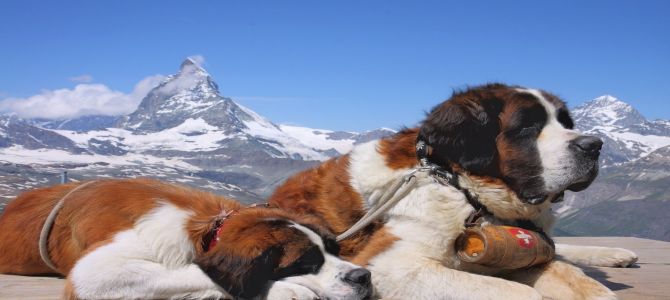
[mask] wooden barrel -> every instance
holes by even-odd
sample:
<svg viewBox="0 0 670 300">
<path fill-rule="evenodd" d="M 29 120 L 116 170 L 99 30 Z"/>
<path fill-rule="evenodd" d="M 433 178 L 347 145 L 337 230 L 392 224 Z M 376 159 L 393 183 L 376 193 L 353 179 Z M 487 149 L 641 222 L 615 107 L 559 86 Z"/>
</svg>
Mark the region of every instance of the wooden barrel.
<svg viewBox="0 0 670 300">
<path fill-rule="evenodd" d="M 554 248 L 552 244 L 536 232 L 516 227 L 506 226 L 498 226 L 490 225 L 488 226 L 468 228 L 459 237 L 456 242 L 456 247 L 457 255 L 461 260 L 465 262 L 503 269 L 516 269 L 525 268 L 540 264 L 545 263 L 553 259 L 554 255 Z"/>
</svg>

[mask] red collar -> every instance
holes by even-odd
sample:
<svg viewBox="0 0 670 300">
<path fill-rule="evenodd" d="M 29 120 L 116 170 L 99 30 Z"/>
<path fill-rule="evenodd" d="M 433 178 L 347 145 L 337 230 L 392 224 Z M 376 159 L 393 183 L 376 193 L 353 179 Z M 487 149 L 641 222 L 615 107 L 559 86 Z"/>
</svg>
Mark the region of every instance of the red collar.
<svg viewBox="0 0 670 300">
<path fill-rule="evenodd" d="M 202 244 L 204 252 L 206 252 L 214 247 L 219 242 L 220 238 L 220 234 L 224 226 L 226 220 L 232 217 L 237 214 L 240 210 L 235 209 L 231 210 L 225 210 L 218 216 L 216 218 L 214 222 L 214 226 L 212 228 L 203 238 Z M 245 208 L 252 208 L 261 207 L 268 208 L 271 206 L 267 203 L 260 204 L 253 204 Z"/>
<path fill-rule="evenodd" d="M 207 245 L 204 249 L 205 252 L 213 248 L 217 244 L 220 239 L 219 235 L 221 231 L 226 220 L 231 217 L 239 211 L 235 210 L 231 210 L 229 211 L 223 211 L 221 215 L 216 218 L 215 224 L 211 231 L 205 236 L 209 236 L 209 243 L 203 241 L 203 246 Z"/>
</svg>

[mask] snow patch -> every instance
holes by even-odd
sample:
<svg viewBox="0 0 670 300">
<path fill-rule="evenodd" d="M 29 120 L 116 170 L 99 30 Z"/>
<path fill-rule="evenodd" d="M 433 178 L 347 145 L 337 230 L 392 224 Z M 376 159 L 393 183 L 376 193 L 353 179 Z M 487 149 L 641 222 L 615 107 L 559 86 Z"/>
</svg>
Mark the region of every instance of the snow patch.
<svg viewBox="0 0 670 300">
<path fill-rule="evenodd" d="M 128 130 L 117 128 L 109 128 L 105 130 L 82 132 L 63 130 L 53 130 L 56 132 L 72 140 L 81 147 L 87 147 L 89 140 L 94 139 L 109 141 L 127 146 L 127 148 L 133 151 L 160 150 L 201 151 L 210 151 L 220 148 L 218 142 L 231 137 L 216 127 L 208 124 L 203 118 L 192 118 L 185 120 L 181 125 L 158 132 L 143 134 L 135 134 Z"/>
<path fill-rule="evenodd" d="M 242 120 L 246 128 L 245 133 L 255 137 L 275 142 L 273 143 L 263 142 L 277 149 L 282 152 L 288 153 L 292 156 L 298 155 L 305 160 L 318 160 L 322 161 L 330 158 L 326 155 L 321 153 L 310 147 L 283 131 L 277 126 L 253 111 L 237 103 L 234 103 L 240 107 L 240 109 L 251 117 L 251 120 Z"/>
<path fill-rule="evenodd" d="M 24 148 L 20 146 L 14 146 L 0 149 L 0 161 L 6 161 L 17 164 L 43 164 L 66 163 L 78 163 L 87 164 L 104 163 L 115 166 L 133 166 L 156 165 L 163 165 L 191 171 L 199 171 L 199 168 L 190 164 L 176 159 L 166 158 L 161 158 L 149 155 L 135 154 L 129 154 L 122 156 L 109 156 L 94 154 L 73 154 L 62 150 L 48 149 L 41 149 L 33 150 Z"/>
<path fill-rule="evenodd" d="M 341 154 L 348 153 L 354 147 L 355 140 L 351 139 L 334 140 L 329 138 L 329 133 L 333 133 L 333 131 L 320 129 L 315 129 L 304 127 L 285 125 L 279 125 L 281 130 L 291 136 L 316 149 L 325 151 L 327 150 L 334 149 Z"/>
</svg>

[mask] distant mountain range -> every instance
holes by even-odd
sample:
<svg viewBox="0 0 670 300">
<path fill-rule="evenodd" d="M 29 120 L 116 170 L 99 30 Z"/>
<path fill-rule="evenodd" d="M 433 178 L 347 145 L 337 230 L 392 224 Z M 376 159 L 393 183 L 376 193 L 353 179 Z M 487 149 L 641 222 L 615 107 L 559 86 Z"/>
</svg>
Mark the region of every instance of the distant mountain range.
<svg viewBox="0 0 670 300">
<path fill-rule="evenodd" d="M 94 116 L 57 120 L 37 119 L 25 120 L 12 116 L 0 116 L 0 207 L 22 190 L 58 182 L 62 171 L 67 171 L 71 179 L 78 180 L 97 178 L 150 176 L 173 182 L 192 185 L 248 202 L 259 202 L 288 176 L 334 156 L 346 153 L 355 145 L 389 135 L 396 131 L 383 128 L 362 133 L 325 130 L 288 125 L 278 125 L 220 93 L 218 86 L 207 71 L 188 58 L 177 73 L 168 77 L 145 96 L 134 113 L 120 117 Z M 626 235 L 670 240 L 670 188 L 670 122 L 666 120 L 648 121 L 634 108 L 612 96 L 604 95 L 573 109 L 572 113 L 579 130 L 603 138 L 605 142 L 601 162 L 601 174 L 590 188 L 581 193 L 566 193 L 565 201 L 554 207 L 560 218 L 555 231 L 557 235 Z"/>
</svg>

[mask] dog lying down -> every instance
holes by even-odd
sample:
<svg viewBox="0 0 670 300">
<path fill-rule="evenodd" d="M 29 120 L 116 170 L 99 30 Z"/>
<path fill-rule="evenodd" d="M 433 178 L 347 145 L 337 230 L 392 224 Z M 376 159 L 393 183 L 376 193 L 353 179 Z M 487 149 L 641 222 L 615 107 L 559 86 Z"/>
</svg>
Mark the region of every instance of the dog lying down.
<svg viewBox="0 0 670 300">
<path fill-rule="evenodd" d="M 237 202 L 209 193 L 148 179 L 102 180 L 82 184 L 74 183 L 38 189 L 24 193 L 8 205 L 0 219 L 0 273 L 27 275 L 55 273 L 68 277 L 64 298 L 75 299 L 259 299 L 368 299 L 372 292 L 370 272 L 336 257 L 339 249 L 333 235 L 308 217 L 295 215 L 276 208 L 256 207 L 245 208 Z M 49 214 L 62 198 L 63 207 L 58 210 L 46 242 L 48 251 L 46 260 L 53 264 L 54 270 L 41 258 L 38 243 L 43 225 Z"/>
</svg>

